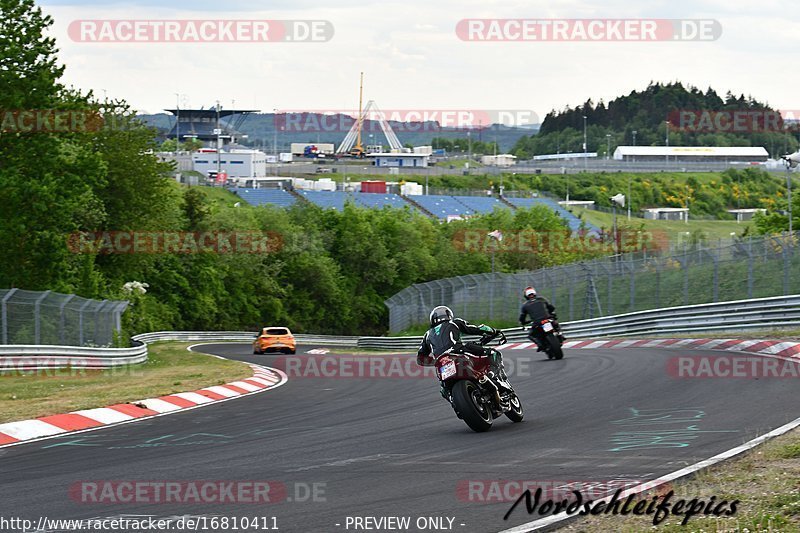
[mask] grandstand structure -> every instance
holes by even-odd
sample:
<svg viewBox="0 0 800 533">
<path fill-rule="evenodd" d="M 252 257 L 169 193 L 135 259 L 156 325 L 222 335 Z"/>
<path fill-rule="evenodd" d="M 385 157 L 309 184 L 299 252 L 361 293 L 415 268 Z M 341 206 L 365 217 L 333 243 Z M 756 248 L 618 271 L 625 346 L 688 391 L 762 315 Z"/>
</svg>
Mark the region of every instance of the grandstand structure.
<svg viewBox="0 0 800 533">
<path fill-rule="evenodd" d="M 490 213 L 495 209 L 512 209 L 544 206 L 561 216 L 567 223 L 572 231 L 578 231 L 582 225 L 590 232 L 600 231 L 596 227 L 584 222 L 553 200 L 548 198 L 501 198 L 489 196 L 413 195 L 405 196 L 391 193 L 297 190 L 292 192 L 280 189 L 262 189 L 238 188 L 233 191 L 243 200 L 252 205 L 273 205 L 281 207 L 289 207 L 303 201 L 307 202 L 325 209 L 343 210 L 348 201 L 359 207 L 380 209 L 387 207 L 403 209 L 407 208 L 444 221 L 485 213 Z"/>
</svg>

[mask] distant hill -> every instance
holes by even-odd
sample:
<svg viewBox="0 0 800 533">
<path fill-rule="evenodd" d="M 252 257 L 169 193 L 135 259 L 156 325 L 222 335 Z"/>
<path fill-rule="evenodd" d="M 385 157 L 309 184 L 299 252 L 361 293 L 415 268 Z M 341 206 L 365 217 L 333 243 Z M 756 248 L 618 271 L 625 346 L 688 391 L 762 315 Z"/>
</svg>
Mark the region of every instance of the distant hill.
<svg viewBox="0 0 800 533">
<path fill-rule="evenodd" d="M 703 113 L 706 118 L 729 116 L 734 112 L 744 111 L 746 116 L 763 116 L 780 117 L 777 111 L 750 96 L 736 96 L 729 92 L 723 98 L 712 88 L 702 91 L 694 87 L 685 88 L 680 82 L 667 84 L 651 83 L 644 91 L 635 91 L 606 103 L 602 101 L 595 103 L 590 99 L 578 106 L 548 113 L 536 134 L 521 138 L 511 151 L 521 158 L 527 158 L 534 155 L 583 151 L 584 115 L 586 119 L 588 151 L 604 155 L 609 146 L 612 153 L 617 145 L 629 145 L 634 144 L 646 146 L 664 146 L 667 133 L 666 121 L 670 120 L 669 141 L 672 146 L 763 146 L 774 156 L 797 147 L 797 141 L 793 136 L 780 132 L 784 124 L 778 123 L 756 132 L 747 127 L 724 129 L 715 124 L 708 128 L 687 128 L 680 125 L 680 111 L 694 113 L 698 124 Z M 797 124 L 786 123 L 795 131 Z"/>
<path fill-rule="evenodd" d="M 286 124 L 279 113 L 277 140 L 279 150 L 286 150 L 292 142 L 331 143 L 339 146 L 353 122 L 353 118 L 346 115 L 323 115 L 316 113 L 302 113 L 292 118 L 290 123 Z M 388 121 L 402 144 L 410 144 L 414 146 L 431 145 L 434 138 L 459 139 L 467 139 L 467 129 L 441 127 L 437 122 L 406 122 Z M 538 129 L 538 125 L 527 125 L 523 127 L 510 127 L 498 124 L 473 128 L 471 136 L 474 141 L 497 142 L 501 151 L 510 151 L 521 138 L 528 136 Z M 271 113 L 255 113 L 246 117 L 239 130 L 249 136 L 241 143 L 251 146 L 264 147 L 271 151 L 275 135 L 275 115 Z M 388 144 L 377 121 L 366 120 L 364 125 L 362 138 L 363 144 Z M 165 135 L 174 125 L 174 116 L 165 114 L 139 115 L 140 119 L 146 123 L 157 128 Z M 294 131 L 281 131 L 288 129 Z"/>
</svg>

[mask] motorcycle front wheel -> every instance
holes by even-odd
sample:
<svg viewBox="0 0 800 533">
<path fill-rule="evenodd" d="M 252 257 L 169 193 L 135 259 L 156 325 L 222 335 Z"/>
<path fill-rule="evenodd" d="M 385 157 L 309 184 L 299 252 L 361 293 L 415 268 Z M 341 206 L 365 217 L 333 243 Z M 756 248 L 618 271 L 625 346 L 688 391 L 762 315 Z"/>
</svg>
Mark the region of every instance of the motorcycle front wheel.
<svg viewBox="0 0 800 533">
<path fill-rule="evenodd" d="M 523 409 L 520 401 L 516 394 L 513 394 L 509 400 L 510 401 L 511 409 L 505 413 L 508 418 L 513 422 L 517 423 L 522 421 L 524 416 Z"/>
<path fill-rule="evenodd" d="M 465 422 L 473 431 L 480 432 L 484 432 L 490 429 L 492 425 L 492 414 L 488 406 L 481 401 L 481 392 L 477 385 L 473 382 L 468 380 L 461 380 L 456 383 L 452 390 L 453 400 L 454 406 Z"/>
</svg>

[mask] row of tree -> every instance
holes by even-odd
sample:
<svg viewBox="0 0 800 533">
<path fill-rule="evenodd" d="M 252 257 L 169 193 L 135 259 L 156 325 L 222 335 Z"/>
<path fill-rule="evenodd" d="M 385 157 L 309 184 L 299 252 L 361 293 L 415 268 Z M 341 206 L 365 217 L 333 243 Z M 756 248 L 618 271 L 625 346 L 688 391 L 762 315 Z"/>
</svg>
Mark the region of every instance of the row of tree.
<svg viewBox="0 0 800 533">
<path fill-rule="evenodd" d="M 779 112 L 751 97 L 735 96 L 729 92 L 723 100 L 711 87 L 704 92 L 694 87 L 685 88 L 680 82 L 666 84 L 652 83 L 643 91 L 633 91 L 628 95 L 614 99 L 606 105 L 602 100 L 596 104 L 590 99 L 578 106 L 548 113 L 536 135 L 521 137 L 511 152 L 521 158 L 529 158 L 536 154 L 575 153 L 584 152 L 584 129 L 587 142 L 586 150 L 604 156 L 610 147 L 611 152 L 619 145 L 662 146 L 668 141 L 671 146 L 764 146 L 773 157 L 797 150 L 796 125 L 784 124 Z M 704 122 L 702 127 L 693 127 L 704 118 L 716 120 L 720 112 L 745 112 L 758 119 L 762 114 L 776 120 L 744 124 L 736 128 L 730 126 L 730 122 Z M 685 125 L 680 124 L 680 112 L 687 112 L 694 118 Z"/>
</svg>

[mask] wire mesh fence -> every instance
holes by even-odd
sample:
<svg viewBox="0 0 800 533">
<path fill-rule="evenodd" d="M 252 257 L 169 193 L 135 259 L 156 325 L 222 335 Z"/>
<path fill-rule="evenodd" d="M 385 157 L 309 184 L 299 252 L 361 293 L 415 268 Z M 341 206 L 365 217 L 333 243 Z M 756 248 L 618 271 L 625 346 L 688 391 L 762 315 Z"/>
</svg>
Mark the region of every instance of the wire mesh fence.
<svg viewBox="0 0 800 533">
<path fill-rule="evenodd" d="M 702 242 L 685 242 L 662 253 L 633 253 L 538 270 L 514 273 L 486 273 L 444 279 L 412 285 L 385 301 L 389 311 L 389 329 L 394 333 L 427 323 L 429 311 L 437 305 L 447 305 L 458 315 L 475 322 L 516 323 L 522 302 L 522 290 L 530 284 L 556 306 L 559 321 L 572 321 L 658 308 L 793 294 L 800 294 L 800 258 L 796 237 L 784 236 L 754 237 L 710 245 Z"/>
<path fill-rule="evenodd" d="M 119 332 L 121 328 L 121 316 L 129 302 L 112 300 L 92 300 L 73 295 L 68 295 L 47 291 L 29 291 L 17 289 L 0 290 L 0 325 L 2 329 L 1 344 L 21 345 L 110 346 L 114 339 L 114 331 Z"/>
</svg>

